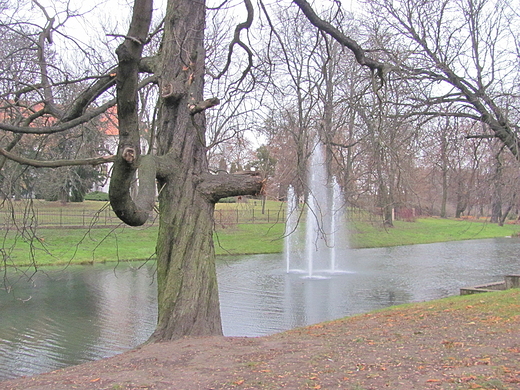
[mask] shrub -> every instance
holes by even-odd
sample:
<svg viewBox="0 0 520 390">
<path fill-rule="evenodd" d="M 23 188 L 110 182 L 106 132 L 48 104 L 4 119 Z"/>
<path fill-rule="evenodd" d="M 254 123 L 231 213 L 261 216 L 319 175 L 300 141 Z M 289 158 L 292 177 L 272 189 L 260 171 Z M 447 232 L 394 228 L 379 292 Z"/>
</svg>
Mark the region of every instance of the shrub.
<svg viewBox="0 0 520 390">
<path fill-rule="evenodd" d="M 108 193 L 96 191 L 95 191 L 85 195 L 84 199 L 86 200 L 101 201 L 109 201 L 109 197 Z"/>
<path fill-rule="evenodd" d="M 226 197 L 228 198 L 223 198 L 219 200 L 219 203 L 235 203 L 237 202 L 236 197 Z"/>
</svg>

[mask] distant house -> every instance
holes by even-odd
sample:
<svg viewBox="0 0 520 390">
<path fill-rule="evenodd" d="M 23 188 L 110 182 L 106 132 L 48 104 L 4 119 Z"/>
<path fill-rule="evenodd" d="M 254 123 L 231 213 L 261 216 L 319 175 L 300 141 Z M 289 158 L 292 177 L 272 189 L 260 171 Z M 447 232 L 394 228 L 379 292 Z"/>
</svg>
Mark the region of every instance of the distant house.
<svg viewBox="0 0 520 390">
<path fill-rule="evenodd" d="M 98 129 L 106 135 L 103 146 L 107 155 L 117 153 L 119 130 L 118 126 L 117 107 L 113 105 L 105 112 L 97 117 L 94 121 Z M 10 123 L 16 123 L 34 114 L 43 108 L 43 103 L 32 104 L 29 102 L 19 102 L 9 101 L 0 108 L 0 121 Z M 113 163 L 108 163 L 99 166 L 98 168 L 107 178 L 103 184 L 97 185 L 92 189 L 93 191 L 108 192 L 110 174 Z M 52 126 L 56 121 L 54 117 L 44 114 L 31 123 L 31 127 L 40 126 Z M 142 152 L 146 152 L 148 145 L 148 140 L 142 136 L 141 141 Z M 143 126 L 143 131 L 145 134 L 149 131 Z"/>
</svg>

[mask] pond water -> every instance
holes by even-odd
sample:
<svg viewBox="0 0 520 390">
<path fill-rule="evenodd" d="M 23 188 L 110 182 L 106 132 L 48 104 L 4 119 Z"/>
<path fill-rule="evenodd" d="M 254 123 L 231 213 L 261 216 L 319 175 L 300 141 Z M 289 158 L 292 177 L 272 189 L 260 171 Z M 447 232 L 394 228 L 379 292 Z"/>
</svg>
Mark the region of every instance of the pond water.
<svg viewBox="0 0 520 390">
<path fill-rule="evenodd" d="M 219 258 L 217 267 L 223 325 L 225 336 L 259 336 L 398 304 L 439 298 L 458 294 L 461 287 L 503 280 L 503 275 L 520 273 L 520 239 L 495 239 L 345 251 L 340 254 L 342 273 L 323 278 L 309 279 L 297 273 L 286 274 L 282 255 L 262 255 Z M 0 380 L 49 371 L 58 368 L 114 355 L 143 343 L 153 331 L 156 319 L 156 289 L 153 264 L 122 263 L 104 265 L 42 268 L 28 281 L 30 275 L 8 272 L 7 277 L 11 287 L 9 294 L 4 285 L 0 291 Z"/>
</svg>

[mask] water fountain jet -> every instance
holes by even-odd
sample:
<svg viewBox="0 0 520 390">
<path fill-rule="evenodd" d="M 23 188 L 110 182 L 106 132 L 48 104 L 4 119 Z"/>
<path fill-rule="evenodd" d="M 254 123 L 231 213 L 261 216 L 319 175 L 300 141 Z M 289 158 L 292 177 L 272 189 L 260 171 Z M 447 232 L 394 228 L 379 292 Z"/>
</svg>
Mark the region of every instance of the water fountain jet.
<svg viewBox="0 0 520 390">
<path fill-rule="evenodd" d="M 308 200 L 304 210 L 297 198 L 293 187 L 289 186 L 287 198 L 287 219 L 285 235 L 285 253 L 286 269 L 288 273 L 303 273 L 305 278 L 320 279 L 330 277 L 331 274 L 346 273 L 338 265 L 338 249 L 345 249 L 346 233 L 344 220 L 344 204 L 340 187 L 335 178 L 329 180 L 325 164 L 322 146 L 318 144 L 311 156 L 309 169 L 308 186 Z"/>
</svg>

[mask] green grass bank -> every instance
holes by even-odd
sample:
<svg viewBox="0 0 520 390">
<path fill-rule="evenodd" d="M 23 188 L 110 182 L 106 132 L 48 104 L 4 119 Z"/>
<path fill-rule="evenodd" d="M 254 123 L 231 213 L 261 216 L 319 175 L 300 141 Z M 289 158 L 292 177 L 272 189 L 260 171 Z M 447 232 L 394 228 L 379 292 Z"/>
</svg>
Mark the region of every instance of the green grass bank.
<svg viewBox="0 0 520 390">
<path fill-rule="evenodd" d="M 4 260 L 3 264 L 21 266 L 33 264 L 33 260 L 39 265 L 87 264 L 95 262 L 120 261 L 153 259 L 155 244 L 158 229 L 156 225 L 146 227 L 134 228 L 122 226 L 117 227 L 89 229 L 63 228 L 58 229 L 48 228 L 16 234 L 4 229 L 0 237 Z M 379 247 L 501 237 L 519 235 L 520 225 L 508 224 L 502 227 L 484 221 L 431 218 L 424 218 L 411 222 L 395 221 L 395 227 L 384 229 L 379 222 L 353 221 L 349 222 L 349 241 L 352 248 Z M 237 255 L 244 254 L 277 253 L 283 251 L 284 224 L 279 219 L 272 222 L 237 224 L 230 221 L 224 224 L 217 223 L 215 235 L 215 247 L 217 255 Z M 218 204 L 218 210 L 234 210 L 238 212 L 255 210 L 258 222 L 261 214 L 261 201 L 247 204 Z M 268 203 L 272 216 L 284 206 L 279 202 Z M 40 204 L 38 207 L 49 209 L 59 204 Z M 100 207 L 98 202 L 84 203 L 90 208 Z"/>
</svg>

